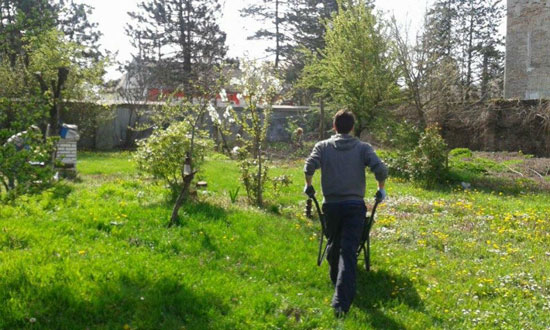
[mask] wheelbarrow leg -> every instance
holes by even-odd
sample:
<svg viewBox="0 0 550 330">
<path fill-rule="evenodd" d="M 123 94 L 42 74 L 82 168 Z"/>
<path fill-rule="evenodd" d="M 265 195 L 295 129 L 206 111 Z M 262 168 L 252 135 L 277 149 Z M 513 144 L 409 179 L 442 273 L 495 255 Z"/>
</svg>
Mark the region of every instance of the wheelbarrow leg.
<svg viewBox="0 0 550 330">
<path fill-rule="evenodd" d="M 367 272 L 370 271 L 370 240 L 371 239 L 367 238 L 367 247 L 363 249 L 364 253 L 365 264 L 365 268 Z"/>
</svg>

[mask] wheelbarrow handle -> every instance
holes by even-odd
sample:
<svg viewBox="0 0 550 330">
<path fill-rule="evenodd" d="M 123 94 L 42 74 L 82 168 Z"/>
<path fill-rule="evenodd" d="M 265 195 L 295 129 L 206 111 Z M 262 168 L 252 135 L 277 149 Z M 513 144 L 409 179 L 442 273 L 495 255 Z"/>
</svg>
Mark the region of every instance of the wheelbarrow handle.
<svg viewBox="0 0 550 330">
<path fill-rule="evenodd" d="M 318 252 L 317 265 L 321 266 L 326 254 L 328 245 L 326 245 L 323 249 L 324 236 L 325 238 L 326 232 L 326 222 L 325 217 L 321 210 L 321 208 L 315 196 L 313 196 L 309 199 L 312 199 L 316 207 L 319 219 L 319 221 L 321 225 L 321 231 L 319 239 L 319 248 Z"/>
<path fill-rule="evenodd" d="M 363 249 L 364 254 L 365 264 L 366 271 L 370 271 L 370 231 L 374 222 L 374 218 L 377 208 L 381 201 L 376 199 L 372 210 L 370 216 L 366 217 L 364 226 L 363 233 L 359 247 L 357 251 L 357 256 L 358 258 Z"/>
</svg>

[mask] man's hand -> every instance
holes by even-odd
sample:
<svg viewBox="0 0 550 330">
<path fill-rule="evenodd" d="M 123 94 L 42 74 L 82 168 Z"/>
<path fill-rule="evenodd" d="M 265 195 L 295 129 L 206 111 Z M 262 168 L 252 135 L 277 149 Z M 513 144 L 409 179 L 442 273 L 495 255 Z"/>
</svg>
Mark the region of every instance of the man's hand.
<svg viewBox="0 0 550 330">
<path fill-rule="evenodd" d="M 381 188 L 379 188 L 375 195 L 375 201 L 380 203 L 381 202 L 386 198 L 386 193 L 385 189 Z"/>
<path fill-rule="evenodd" d="M 311 185 L 306 184 L 304 188 L 304 192 L 309 198 L 313 198 L 315 195 L 315 190 L 313 186 Z"/>
</svg>

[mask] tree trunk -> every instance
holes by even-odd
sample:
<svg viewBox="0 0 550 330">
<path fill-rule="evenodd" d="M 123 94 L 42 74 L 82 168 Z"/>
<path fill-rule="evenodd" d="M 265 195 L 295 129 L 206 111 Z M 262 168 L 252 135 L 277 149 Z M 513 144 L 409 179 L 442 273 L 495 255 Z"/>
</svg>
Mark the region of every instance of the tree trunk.
<svg viewBox="0 0 550 330">
<path fill-rule="evenodd" d="M 178 9 L 179 31 L 179 46 L 181 51 L 183 55 L 182 72 L 183 85 L 185 94 L 189 94 L 190 90 L 191 68 L 192 70 L 191 61 L 191 56 L 192 52 L 191 47 L 191 12 L 192 8 L 189 8 L 189 4 L 184 8 L 182 3 L 180 1 Z"/>
<path fill-rule="evenodd" d="M 221 129 L 218 129 L 218 132 L 222 140 L 222 151 L 224 148 L 227 152 L 230 157 L 231 155 L 231 150 L 228 145 L 227 140 L 224 133 Z"/>
<path fill-rule="evenodd" d="M 319 136 L 320 140 L 323 140 L 325 135 L 325 112 L 324 99 L 321 98 L 320 101 L 320 117 L 319 132 Z"/>
<path fill-rule="evenodd" d="M 261 147 L 259 147 L 258 150 L 258 177 L 257 184 L 258 182 L 257 191 L 257 202 L 259 207 L 262 207 L 263 205 L 262 183 L 262 160 Z"/>
<path fill-rule="evenodd" d="M 276 52 L 275 65 L 275 69 L 277 69 L 279 64 L 280 50 L 280 40 L 279 27 L 280 23 L 279 16 L 279 0 L 275 0 L 275 16 L 276 36 Z"/>
<path fill-rule="evenodd" d="M 488 84 L 489 80 L 488 73 L 488 63 L 489 61 L 487 51 L 485 51 L 483 55 L 483 66 L 482 71 L 481 92 L 481 97 L 479 97 L 483 100 L 487 98 L 488 90 Z"/>
<path fill-rule="evenodd" d="M 196 172 L 192 172 L 191 174 L 184 176 L 183 186 L 177 198 L 172 211 L 171 218 L 169 223 L 169 227 L 181 224 L 180 223 L 178 214 L 179 210 L 189 195 L 190 186 Z"/>
<path fill-rule="evenodd" d="M 472 75 L 473 49 L 474 15 L 474 10 L 475 9 L 471 8 L 470 15 L 470 24 L 468 32 L 468 42 L 467 63 L 467 67 L 466 88 L 466 92 L 465 97 L 467 101 L 470 97 L 470 91 L 472 83 Z M 472 5 L 473 8 L 473 4 Z"/>
<path fill-rule="evenodd" d="M 59 130 L 60 113 L 61 107 L 60 103 L 61 101 L 61 93 L 63 89 L 69 73 L 69 69 L 64 67 L 58 68 L 58 77 L 57 82 L 52 82 L 53 94 L 53 105 L 50 111 L 50 122 L 52 135 L 53 134 L 57 135 Z"/>
</svg>

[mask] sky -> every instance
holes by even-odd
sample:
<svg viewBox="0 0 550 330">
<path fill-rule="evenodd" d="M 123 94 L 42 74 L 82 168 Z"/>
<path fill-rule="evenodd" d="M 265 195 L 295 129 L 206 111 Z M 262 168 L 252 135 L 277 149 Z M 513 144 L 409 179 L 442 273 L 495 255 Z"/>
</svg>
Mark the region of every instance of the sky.
<svg viewBox="0 0 550 330">
<path fill-rule="evenodd" d="M 135 10 L 140 0 L 79 0 L 78 2 L 85 3 L 95 8 L 90 20 L 99 24 L 99 28 L 103 35 L 101 41 L 102 46 L 109 51 L 118 53 L 116 60 L 122 62 L 129 61 L 133 50 L 125 33 L 124 26 L 131 22 L 126 12 Z M 238 10 L 260 0 L 220 0 L 223 9 L 221 19 L 219 23 L 222 30 L 227 33 L 228 57 L 241 57 L 245 56 L 255 59 L 264 59 L 266 55 L 264 51 L 267 46 L 265 41 L 246 40 L 261 24 L 250 18 L 241 18 Z M 409 26 L 410 31 L 415 31 L 421 24 L 423 16 L 431 0 L 376 0 L 376 9 L 384 12 L 388 15 L 395 15 L 399 24 Z M 107 79 L 118 79 L 121 74 L 114 66 L 108 69 Z"/>
</svg>

